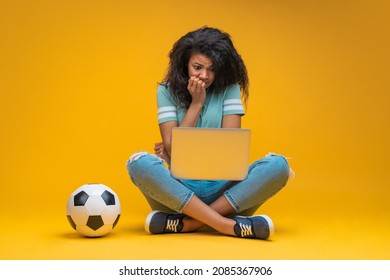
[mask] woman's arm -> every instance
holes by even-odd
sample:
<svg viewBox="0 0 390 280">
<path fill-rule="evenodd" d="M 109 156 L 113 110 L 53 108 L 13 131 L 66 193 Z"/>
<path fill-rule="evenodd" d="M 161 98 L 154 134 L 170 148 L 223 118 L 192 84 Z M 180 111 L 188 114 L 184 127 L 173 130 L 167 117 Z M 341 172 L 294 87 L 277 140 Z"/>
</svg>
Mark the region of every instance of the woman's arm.
<svg viewBox="0 0 390 280">
<path fill-rule="evenodd" d="M 163 145 L 163 150 L 160 151 L 161 154 L 165 153 L 165 156 L 170 158 L 171 152 L 171 142 L 172 130 L 173 128 L 178 126 L 178 125 L 177 121 L 171 121 L 160 124 L 159 127 Z M 169 162 L 165 157 L 165 159 L 169 164 Z M 156 153 L 158 156 L 162 156 L 160 155 Z"/>
<path fill-rule="evenodd" d="M 223 116 L 222 121 L 222 128 L 241 128 L 241 115 L 235 114 L 231 114 L 233 115 L 227 115 Z"/>
<path fill-rule="evenodd" d="M 195 127 L 197 123 L 205 100 L 206 94 L 205 83 L 196 77 L 191 77 L 188 82 L 188 89 L 192 97 L 192 101 L 181 123 L 180 122 L 180 127 Z M 164 159 L 168 162 L 167 158 L 171 159 L 170 158 L 171 152 L 171 143 L 172 129 L 178 126 L 178 121 L 169 121 L 163 123 L 159 125 L 160 132 L 162 139 L 164 149 L 162 150 L 161 144 L 156 143 L 155 148 L 156 154 Z"/>
<path fill-rule="evenodd" d="M 187 88 L 192 97 L 192 101 L 180 125 L 182 127 L 195 127 L 197 123 L 205 101 L 206 97 L 206 92 L 205 83 L 198 78 L 193 76 L 189 79 Z"/>
</svg>

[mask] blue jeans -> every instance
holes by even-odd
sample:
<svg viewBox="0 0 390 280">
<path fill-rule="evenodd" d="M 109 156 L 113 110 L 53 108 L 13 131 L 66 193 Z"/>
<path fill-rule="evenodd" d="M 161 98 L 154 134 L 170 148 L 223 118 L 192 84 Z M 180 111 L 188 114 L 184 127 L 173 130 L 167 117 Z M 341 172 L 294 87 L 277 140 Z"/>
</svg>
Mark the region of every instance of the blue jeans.
<svg viewBox="0 0 390 280">
<path fill-rule="evenodd" d="M 179 180 L 172 177 L 168 168 L 164 165 L 164 161 L 155 155 L 144 152 L 136 152 L 127 162 L 127 168 L 131 179 L 144 195 L 152 209 L 167 212 L 177 212 L 181 213 L 194 194 L 208 205 L 223 195 L 235 210 L 237 214 L 248 216 L 254 214 L 259 207 L 267 200 L 284 187 L 289 177 L 290 169 L 287 160 L 282 156 L 274 154 L 270 154 L 263 158 L 253 163 L 249 168 L 247 178 L 241 181 L 216 181 L 194 180 Z"/>
</svg>

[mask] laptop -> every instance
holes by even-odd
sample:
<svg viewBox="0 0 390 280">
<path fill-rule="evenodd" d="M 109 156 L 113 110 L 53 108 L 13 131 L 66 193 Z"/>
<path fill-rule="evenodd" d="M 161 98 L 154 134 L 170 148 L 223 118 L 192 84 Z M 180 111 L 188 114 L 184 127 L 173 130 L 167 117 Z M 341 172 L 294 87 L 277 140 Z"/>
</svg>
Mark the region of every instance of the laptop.
<svg viewBox="0 0 390 280">
<path fill-rule="evenodd" d="M 250 141 L 251 133 L 250 129 L 214 128 L 187 128 L 176 127 L 172 130 L 171 153 L 171 163 L 170 168 L 172 176 L 178 179 L 201 180 L 242 180 L 246 178 L 248 170 L 250 157 Z"/>
</svg>

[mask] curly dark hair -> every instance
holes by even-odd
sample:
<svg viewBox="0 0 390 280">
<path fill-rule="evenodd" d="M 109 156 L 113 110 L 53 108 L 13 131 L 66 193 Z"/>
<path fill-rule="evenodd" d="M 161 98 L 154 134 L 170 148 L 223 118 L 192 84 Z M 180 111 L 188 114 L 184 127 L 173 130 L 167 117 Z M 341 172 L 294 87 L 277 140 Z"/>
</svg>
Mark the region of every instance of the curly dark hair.
<svg viewBox="0 0 390 280">
<path fill-rule="evenodd" d="M 189 77 L 188 72 L 188 65 L 191 55 L 196 54 L 201 54 L 212 60 L 215 76 L 214 82 L 206 91 L 213 91 L 217 93 L 224 91 L 227 86 L 237 83 L 240 87 L 245 104 L 249 94 L 249 81 L 246 67 L 241 57 L 235 48 L 229 34 L 218 29 L 206 26 L 190 32 L 183 36 L 174 44 L 172 49 L 169 54 L 170 61 L 167 73 L 162 83 L 170 88 L 174 98 L 183 108 L 188 108 L 191 102 L 192 98 L 187 89 L 188 81 Z"/>
</svg>

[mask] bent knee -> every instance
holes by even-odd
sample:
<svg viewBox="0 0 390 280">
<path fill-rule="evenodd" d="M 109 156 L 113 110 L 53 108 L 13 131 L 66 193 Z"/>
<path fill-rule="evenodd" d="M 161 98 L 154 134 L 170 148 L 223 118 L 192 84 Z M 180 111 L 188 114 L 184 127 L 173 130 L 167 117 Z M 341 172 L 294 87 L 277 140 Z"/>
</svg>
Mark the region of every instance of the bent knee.
<svg viewBox="0 0 390 280">
<path fill-rule="evenodd" d="M 285 156 L 273 153 L 269 153 L 266 157 L 271 161 L 274 166 L 275 169 L 277 169 L 280 175 L 281 176 L 287 178 L 285 179 L 290 179 L 294 177 L 295 175 L 294 171 L 291 168 Z"/>
<path fill-rule="evenodd" d="M 131 155 L 127 162 L 127 168 L 130 173 L 131 170 L 138 169 L 148 169 L 152 166 L 154 165 L 163 163 L 163 159 L 159 158 L 159 157 L 153 154 L 151 154 L 145 151 L 140 151 Z"/>
<path fill-rule="evenodd" d="M 145 151 L 139 151 L 131 155 L 128 161 L 128 165 L 129 164 L 133 162 L 136 161 L 143 156 L 147 155 L 149 153 Z"/>
<path fill-rule="evenodd" d="M 138 178 L 140 174 L 142 178 L 142 176 L 148 168 L 147 166 L 149 165 L 147 160 L 143 160 L 148 158 L 149 153 L 145 151 L 138 151 L 131 155 L 127 161 L 126 164 L 127 169 L 129 174 L 131 178 L 134 183 L 139 180 L 138 179 Z"/>
<path fill-rule="evenodd" d="M 126 163 L 127 170 L 130 172 L 131 167 L 132 163 L 136 162 L 138 159 L 148 154 L 148 153 L 144 151 L 140 151 L 135 153 L 130 156 Z"/>
</svg>

